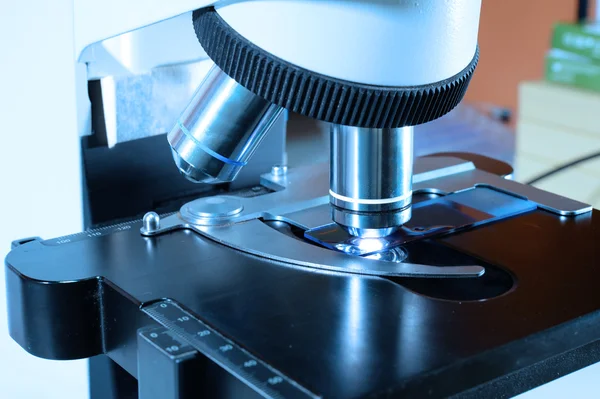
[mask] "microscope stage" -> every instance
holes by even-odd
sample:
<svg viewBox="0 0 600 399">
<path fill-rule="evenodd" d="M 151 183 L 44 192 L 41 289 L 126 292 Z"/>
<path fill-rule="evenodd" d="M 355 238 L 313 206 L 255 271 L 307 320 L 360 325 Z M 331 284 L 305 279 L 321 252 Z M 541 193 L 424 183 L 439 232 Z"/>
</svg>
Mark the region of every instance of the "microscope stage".
<svg viewBox="0 0 600 399">
<path fill-rule="evenodd" d="M 600 245 L 600 212 L 596 210 L 564 217 L 537 206 L 507 218 L 449 234 L 418 239 L 401 246 L 404 262 L 444 269 L 464 265 L 483 267 L 483 275 L 465 275 L 403 274 L 397 263 L 367 259 L 323 248 L 291 236 L 301 223 L 308 229 L 320 225 L 323 204 L 315 200 L 304 210 L 289 204 L 273 213 L 260 212 L 262 217 L 222 226 L 208 226 L 176 228 L 173 219 L 163 218 L 162 231 L 150 236 L 140 236 L 141 221 L 53 240 L 29 242 L 16 247 L 6 259 L 10 334 L 29 352 L 48 359 L 86 358 L 104 353 L 139 379 L 139 393 L 147 392 L 149 397 L 169 397 L 171 387 L 185 387 L 185 398 L 205 394 L 221 397 L 253 397 L 257 392 L 272 397 L 373 397 L 512 396 L 600 360 Z M 285 237 L 286 248 L 260 248 L 254 241 L 267 241 L 268 246 L 276 247 L 276 236 Z M 385 264 L 397 272 L 374 274 Z M 258 198 L 245 202 L 248 216 Z M 324 268 L 315 266 L 313 257 L 322 256 Z M 237 248 L 245 239 L 248 250 Z M 454 176 L 442 178 L 446 185 Z M 304 255 L 306 264 L 295 260 Z M 291 235 L 282 234 L 287 225 Z"/>
</svg>

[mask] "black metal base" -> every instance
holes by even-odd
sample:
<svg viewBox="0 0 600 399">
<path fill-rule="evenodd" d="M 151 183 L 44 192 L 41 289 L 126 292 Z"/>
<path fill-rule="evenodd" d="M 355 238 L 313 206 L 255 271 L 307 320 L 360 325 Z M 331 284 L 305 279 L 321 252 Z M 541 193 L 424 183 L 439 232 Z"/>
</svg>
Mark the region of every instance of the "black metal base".
<svg viewBox="0 0 600 399">
<path fill-rule="evenodd" d="M 78 236 L 45 242 L 35 241 L 16 247 L 6 259 L 9 322 L 11 336 L 30 353 L 55 360 L 91 357 L 104 353 L 138 380 L 142 399 L 187 397 L 216 392 L 223 397 L 238 397 L 255 392 L 193 348 L 175 356 L 138 337 L 138 329 L 159 326 L 138 307 L 162 298 L 171 298 L 191 313 L 286 376 L 315 393 L 336 398 L 407 396 L 436 397 L 455 395 L 474 397 L 493 392 L 498 398 L 513 395 L 600 360 L 600 291 L 596 288 L 600 277 L 600 211 L 565 219 L 538 209 L 531 213 L 441 239 L 435 242 L 510 272 L 517 283 L 508 293 L 485 301 L 444 300 L 417 293 L 419 288 L 385 279 L 321 272 L 268 261 L 224 247 L 189 231 L 177 231 L 151 238 L 141 237 L 138 222 L 100 237 Z"/>
<path fill-rule="evenodd" d="M 122 368 L 107 356 L 103 355 L 98 355 L 89 359 L 89 373 L 90 399 L 138 399 L 138 386 L 137 379 Z"/>
</svg>

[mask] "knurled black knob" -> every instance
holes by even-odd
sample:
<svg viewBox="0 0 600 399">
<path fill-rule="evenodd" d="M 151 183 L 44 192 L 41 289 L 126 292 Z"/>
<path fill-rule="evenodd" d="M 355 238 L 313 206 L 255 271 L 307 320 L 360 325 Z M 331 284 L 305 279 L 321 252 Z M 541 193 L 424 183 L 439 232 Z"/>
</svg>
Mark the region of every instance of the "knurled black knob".
<svg viewBox="0 0 600 399">
<path fill-rule="evenodd" d="M 459 104 L 465 93 L 478 61 L 479 53 L 477 49 L 471 62 L 461 72 L 446 80 L 422 86 L 398 87 L 373 86 L 336 79 L 301 68 L 272 55 L 245 39 L 226 23 L 213 8 L 204 8 L 193 12 L 194 28 L 199 41 L 210 58 L 228 75 L 250 91 L 271 102 L 294 112 L 331 123 L 368 128 L 393 128 L 418 125 L 441 117 Z"/>
</svg>

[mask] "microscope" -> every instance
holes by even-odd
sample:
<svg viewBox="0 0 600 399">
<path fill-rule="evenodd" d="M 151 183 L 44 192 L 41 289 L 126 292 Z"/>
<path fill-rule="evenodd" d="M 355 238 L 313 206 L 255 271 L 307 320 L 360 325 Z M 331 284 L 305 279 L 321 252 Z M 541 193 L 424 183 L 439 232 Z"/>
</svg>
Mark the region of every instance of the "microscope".
<svg viewBox="0 0 600 399">
<path fill-rule="evenodd" d="M 140 220 L 121 222 L 54 239 L 29 238 L 15 241 L 6 261 L 9 326 L 11 337 L 31 354 L 48 359 L 104 359 L 109 376 L 99 381 L 90 362 L 92 397 L 186 398 L 205 397 L 246 398 L 510 397 L 600 361 L 600 246 L 600 212 L 585 204 L 512 181 L 509 165 L 473 154 L 442 154 L 413 158 L 414 127 L 445 115 L 461 102 L 479 59 L 477 40 L 481 0 L 360 1 L 272 0 L 203 2 L 198 0 L 165 4 L 162 13 L 140 7 L 131 16 L 140 27 L 175 16 L 192 26 L 201 50 L 214 62 L 162 141 L 168 144 L 172 171 L 200 191 L 171 213 L 149 208 Z M 330 130 L 329 164 L 311 164 L 296 168 L 281 164 L 255 174 L 251 187 L 235 186 L 252 163 L 273 155 L 273 147 L 264 147 L 288 111 L 327 123 Z M 91 44 L 128 30 L 120 16 L 112 25 L 122 32 L 107 32 L 105 25 L 81 39 Z M 92 59 L 90 49 L 81 47 L 83 61 Z"/>
</svg>

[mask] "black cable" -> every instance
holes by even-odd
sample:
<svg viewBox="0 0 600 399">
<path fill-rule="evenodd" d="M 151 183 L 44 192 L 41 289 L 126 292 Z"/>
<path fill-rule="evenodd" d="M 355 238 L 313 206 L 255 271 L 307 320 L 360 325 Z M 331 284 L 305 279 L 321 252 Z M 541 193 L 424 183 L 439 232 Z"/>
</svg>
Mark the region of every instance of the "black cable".
<svg viewBox="0 0 600 399">
<path fill-rule="evenodd" d="M 587 0 L 579 0 L 577 6 L 577 22 L 581 23 L 585 23 L 587 21 L 588 17 L 589 1 Z"/>
<path fill-rule="evenodd" d="M 600 157 L 600 151 L 587 156 L 580 158 L 558 167 L 542 174 L 536 177 L 525 183 L 529 185 L 534 184 L 544 179 L 562 171 L 591 160 Z"/>
</svg>

